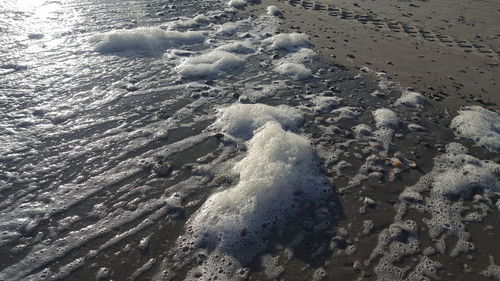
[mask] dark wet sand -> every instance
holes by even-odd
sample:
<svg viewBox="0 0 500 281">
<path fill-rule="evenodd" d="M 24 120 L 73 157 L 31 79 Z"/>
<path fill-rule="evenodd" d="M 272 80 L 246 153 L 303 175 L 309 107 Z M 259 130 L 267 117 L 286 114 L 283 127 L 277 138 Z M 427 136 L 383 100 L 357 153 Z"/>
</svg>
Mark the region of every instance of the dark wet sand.
<svg viewBox="0 0 500 281">
<path fill-rule="evenodd" d="M 394 207 L 403 188 L 412 184 L 433 168 L 433 158 L 440 153 L 436 146 L 455 141 L 455 137 L 447 127 L 459 108 L 468 105 L 478 105 L 498 112 L 500 108 L 500 29 L 500 2 L 490 1 L 402 1 L 395 2 L 386 0 L 342 2 L 324 1 L 320 2 L 264 0 L 260 3 L 248 7 L 242 12 L 260 16 L 267 6 L 274 5 L 283 13 L 281 24 L 284 32 L 302 32 L 308 34 L 317 51 L 326 62 L 347 67 L 355 76 L 361 67 L 366 66 L 376 71 L 386 72 L 391 79 L 405 87 L 411 87 L 429 98 L 431 105 L 424 114 L 433 123 L 426 123 L 430 132 L 422 138 L 395 140 L 392 150 L 413 153 L 419 168 L 405 173 L 396 182 L 382 184 L 366 182 L 361 189 L 357 188 L 339 194 L 343 214 L 334 228 L 338 236 L 341 229 L 346 229 L 348 233 L 344 238 L 358 248 L 352 256 L 341 253 L 326 259 L 326 280 L 377 280 L 370 266 L 362 275 L 352 268 L 356 261 L 365 261 L 376 245 L 379 232 L 392 223 L 394 218 Z M 478 273 L 489 265 L 489 254 L 499 259 L 498 235 L 495 229 L 500 225 L 498 215 L 490 215 L 483 222 L 465 224 L 477 249 L 471 254 L 453 258 L 444 255 L 434 258 L 443 264 L 444 268 L 440 273 L 441 280 L 490 280 Z M 282 276 L 286 280 L 303 280 L 304 272 L 314 272 L 314 267 L 322 264 L 321 257 L 312 260 L 308 249 L 298 249 L 298 256 L 310 257 L 292 261 Z M 359 198 L 369 196 L 379 203 L 376 208 L 367 210 L 363 215 L 359 213 Z M 482 159 L 498 159 L 492 154 L 468 145 L 472 154 Z M 372 220 L 375 226 L 369 234 L 361 234 L 363 220 Z M 349 175 L 335 180 L 337 190 L 347 183 Z M 407 217 L 415 220 L 421 226 L 422 215 L 410 212 Z M 422 245 L 432 245 L 433 241 L 426 235 L 421 235 Z M 454 244 L 450 238 L 449 245 Z"/>
<path fill-rule="evenodd" d="M 327 61 L 347 66 L 356 72 L 360 67 L 367 66 L 374 70 L 387 72 L 391 78 L 407 87 L 412 87 L 434 100 L 444 102 L 445 107 L 453 111 L 464 105 L 475 104 L 495 110 L 499 110 L 500 100 L 500 28 L 500 1 L 468 1 L 464 0 L 452 1 L 390 1 L 386 0 L 366 1 L 301 1 L 293 0 L 287 1 L 263 0 L 262 3 L 247 8 L 247 12 L 260 14 L 267 5 L 275 5 L 283 14 L 282 27 L 287 32 L 294 31 L 308 33 L 316 49 Z"/>
</svg>

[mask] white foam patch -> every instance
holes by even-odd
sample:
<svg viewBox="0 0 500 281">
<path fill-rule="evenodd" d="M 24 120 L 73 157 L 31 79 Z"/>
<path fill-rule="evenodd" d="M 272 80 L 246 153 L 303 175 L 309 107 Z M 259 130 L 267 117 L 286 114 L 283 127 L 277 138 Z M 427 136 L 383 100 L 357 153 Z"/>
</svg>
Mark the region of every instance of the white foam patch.
<svg viewBox="0 0 500 281">
<path fill-rule="evenodd" d="M 246 54 L 255 52 L 254 48 L 251 43 L 247 42 L 232 42 L 234 43 L 229 43 L 216 48 L 216 50 L 229 52 L 237 54 Z"/>
<path fill-rule="evenodd" d="M 286 75 L 298 80 L 304 80 L 313 77 L 311 70 L 307 68 L 304 64 L 305 63 L 314 61 L 318 57 L 316 53 L 312 50 L 307 48 L 301 48 L 279 60 L 275 62 L 275 66 L 274 70 L 281 74 Z"/>
<path fill-rule="evenodd" d="M 311 99 L 311 101 L 314 105 L 313 110 L 317 112 L 321 112 L 322 113 L 330 111 L 335 108 L 341 105 L 342 98 L 334 96 L 316 96 Z"/>
<path fill-rule="evenodd" d="M 205 38 L 201 33 L 193 31 L 182 32 L 176 31 L 167 31 L 157 27 L 141 27 L 136 29 L 124 30 L 118 30 L 105 33 L 101 33 L 94 35 L 89 39 L 91 43 L 95 44 L 95 50 L 99 52 L 118 52 L 130 50 L 142 50 L 151 51 L 163 47 L 168 47 L 194 44 L 203 42 Z"/>
<path fill-rule="evenodd" d="M 208 24 L 210 21 L 210 20 L 207 16 L 201 15 L 197 15 L 197 16 L 191 19 L 187 19 L 174 23 L 174 27 L 181 28 L 195 28 L 200 26 L 204 24 Z"/>
<path fill-rule="evenodd" d="M 377 128 L 381 129 L 386 128 L 392 128 L 397 127 L 399 123 L 399 119 L 396 114 L 392 111 L 386 108 L 381 108 L 379 109 L 378 109 L 373 112 L 373 116 L 374 116 Z"/>
<path fill-rule="evenodd" d="M 244 60 L 240 57 L 234 54 L 224 51 L 214 50 L 214 51 L 190 58 L 184 61 L 177 66 L 178 72 L 183 76 L 189 78 L 197 78 L 218 77 L 221 73 L 233 71 L 238 68 L 244 66 Z"/>
<path fill-rule="evenodd" d="M 228 2 L 228 6 L 235 8 L 240 9 L 244 8 L 247 4 L 248 3 L 244 0 L 231 0 Z"/>
<path fill-rule="evenodd" d="M 244 27 L 248 27 L 250 28 L 254 22 L 253 22 L 251 18 L 247 18 L 247 19 L 240 20 L 235 22 L 227 22 L 217 27 L 216 32 L 217 30 L 217 33 L 222 35 L 229 36 L 233 35 L 239 31 Z"/>
<path fill-rule="evenodd" d="M 270 16 L 277 16 L 281 14 L 281 13 L 277 7 L 273 5 L 267 7 L 267 14 Z"/>
<path fill-rule="evenodd" d="M 453 119 L 450 126 L 456 133 L 459 136 L 471 139 L 475 141 L 477 145 L 483 146 L 494 152 L 500 152 L 500 116 L 496 113 L 483 108 L 479 106 L 470 106 L 458 111 L 459 115 Z"/>
<path fill-rule="evenodd" d="M 315 61 L 318 57 L 317 53 L 311 49 L 307 48 L 301 48 L 292 53 L 289 54 L 279 61 L 280 62 L 288 62 L 301 64 Z"/>
<path fill-rule="evenodd" d="M 296 63 L 286 62 L 284 62 L 280 64 L 275 68 L 275 71 L 281 74 L 289 76 L 294 78 L 298 80 L 304 80 L 309 78 L 313 76 L 312 75 L 311 70 L 305 67 L 304 65 Z"/>
<path fill-rule="evenodd" d="M 497 189 L 499 183 L 494 172 L 494 167 L 497 166 L 497 174 L 500 171 L 498 165 L 490 164 L 485 162 L 473 161 L 468 161 L 468 163 L 456 165 L 455 164 L 435 178 L 432 191 L 445 195 L 469 195 L 475 187 L 480 187 L 491 190 Z M 450 155 L 449 158 L 457 158 Z M 452 159 L 451 163 L 455 163 Z"/>
<path fill-rule="evenodd" d="M 362 139 L 372 135 L 372 131 L 371 127 L 365 124 L 359 124 L 357 125 L 356 125 L 351 128 L 352 130 L 355 134 L 357 139 Z"/>
<path fill-rule="evenodd" d="M 490 194 L 498 193 L 499 187 L 500 165 L 490 161 L 484 161 L 467 154 L 467 150 L 463 145 L 456 143 L 451 143 L 446 146 L 446 153 L 434 158 L 434 166 L 431 172 L 421 177 L 415 185 L 407 188 L 400 194 L 400 203 L 396 205 L 396 212 L 395 223 L 380 232 L 378 244 L 370 256 L 369 262 L 379 259 L 379 264 L 374 268 L 379 279 L 386 280 L 402 280 L 404 276 L 414 276 L 408 280 L 426 280 L 431 271 L 438 280 L 437 269 L 442 266 L 429 260 L 425 264 L 409 265 L 416 270 L 408 275 L 408 263 L 402 268 L 400 262 L 402 257 L 417 253 L 421 251 L 419 244 L 422 238 L 423 233 L 419 233 L 417 229 L 427 229 L 429 237 L 435 244 L 427 249 L 431 253 L 437 252 L 443 255 L 447 254 L 451 257 L 457 257 L 463 253 L 469 253 L 475 249 L 474 240 L 464 224 L 476 212 L 470 213 L 473 209 L 482 209 L 484 217 L 491 211 L 496 212 L 496 207 L 486 205 L 483 200 L 493 203 Z M 427 216 L 421 220 L 425 226 L 411 220 L 405 220 L 409 215 L 409 209 L 413 209 Z M 465 205 L 471 203 L 472 207 Z M 452 237 L 455 241 L 447 239 Z"/>
<path fill-rule="evenodd" d="M 291 33 L 287 34 L 281 34 L 275 35 L 262 41 L 262 43 L 268 45 L 272 49 L 285 49 L 290 51 L 294 51 L 302 48 L 306 48 L 311 46 L 310 42 L 307 35 L 300 33 Z"/>
<path fill-rule="evenodd" d="M 218 119 L 213 126 L 228 134 L 238 138 L 249 139 L 253 136 L 254 131 L 268 122 L 272 121 L 277 122 L 287 129 L 291 129 L 295 128 L 297 122 L 302 118 L 300 113 L 291 107 L 283 106 L 274 107 L 262 104 L 235 104 L 228 107 L 219 109 L 218 115 Z"/>
<path fill-rule="evenodd" d="M 302 203 L 319 198 L 332 191 L 315 169 L 313 150 L 308 139 L 282 129 L 280 124 L 276 122 L 268 122 L 259 129 L 255 135 L 248 143 L 248 155 L 236 165 L 234 169 L 240 176 L 240 182 L 234 187 L 212 195 L 192 217 L 187 224 L 190 231 L 190 239 L 194 239 L 194 246 L 211 249 L 212 254 L 230 256 L 244 264 L 250 261 L 262 248 L 264 240 L 272 228 L 280 225 L 300 210 Z M 217 271 L 222 260 L 220 256 L 216 260 L 208 259 L 204 267 L 208 267 L 207 271 Z"/>
<path fill-rule="evenodd" d="M 332 115 L 331 120 L 335 123 L 339 122 L 340 120 L 347 119 L 352 119 L 360 115 L 361 113 L 361 109 L 357 107 L 353 107 L 345 106 L 346 107 L 342 107 L 332 110 L 331 113 Z"/>
<path fill-rule="evenodd" d="M 403 92 L 401 97 L 395 101 L 395 105 L 403 105 L 411 107 L 423 107 L 426 101 L 424 96 L 417 92 L 416 92 L 405 90 Z"/>
</svg>

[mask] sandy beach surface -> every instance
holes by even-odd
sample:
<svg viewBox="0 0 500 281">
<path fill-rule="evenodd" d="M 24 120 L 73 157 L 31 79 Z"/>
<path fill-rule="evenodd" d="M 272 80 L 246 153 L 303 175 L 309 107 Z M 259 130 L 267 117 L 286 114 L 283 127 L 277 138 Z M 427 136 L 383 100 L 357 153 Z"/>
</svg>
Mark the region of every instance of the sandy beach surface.
<svg viewBox="0 0 500 281">
<path fill-rule="evenodd" d="M 462 107 L 476 105 L 498 112 L 500 103 L 500 16 L 500 3 L 495 1 L 448 1 L 444 0 L 430 1 L 411 0 L 407 1 L 376 0 L 346 1 L 308 1 L 292 0 L 286 1 L 264 0 L 256 4 L 249 6 L 242 13 L 257 15 L 268 6 L 273 5 L 281 12 L 281 26 L 284 32 L 307 33 L 323 60 L 357 74 L 361 68 L 367 67 L 375 71 L 385 72 L 390 79 L 404 87 L 420 92 L 429 99 L 432 106 L 426 109 L 427 116 L 436 116 L 436 126 L 431 129 L 434 140 L 428 144 L 421 140 L 415 140 L 415 146 L 410 147 L 408 141 L 397 143 L 395 149 L 411 150 L 418 155 L 419 172 L 428 171 L 433 167 L 432 159 L 436 154 L 436 145 L 454 140 L 443 130 L 449 126 L 449 119 Z M 395 212 L 391 206 L 403 187 L 397 184 L 415 182 L 417 175 L 406 175 L 399 183 L 378 185 L 376 191 L 370 190 L 340 192 L 345 221 L 340 221 L 337 228 L 342 236 L 342 231 L 348 229 L 351 235 L 362 233 L 364 220 L 373 220 L 376 226 L 371 230 L 377 234 L 391 223 Z M 482 223 L 466 226 L 476 246 L 474 254 L 452 258 L 440 255 L 436 258 L 444 268 L 439 275 L 440 280 L 492 280 L 476 269 L 494 261 L 500 250 L 495 246 L 498 235 L 486 230 L 494 225 L 498 225 L 498 217 L 491 217 Z M 366 266 L 366 262 L 362 265 L 359 261 L 368 261 L 381 236 L 374 235 L 358 239 L 359 234 L 352 243 L 356 246 L 356 253 L 351 255 L 341 254 L 328 261 L 325 267 L 325 280 L 391 280 L 384 277 L 385 272 L 377 272 L 373 264 Z M 386 203 L 367 215 L 359 214 L 359 202 L 364 195 Z M 287 280 L 300 280 L 300 272 L 290 270 L 282 275 Z M 398 262 L 409 271 L 417 256 Z M 304 271 L 308 264 L 300 262 L 294 265 Z M 482 155 L 486 158 L 498 160 L 497 154 Z M 414 213 L 408 216 L 418 220 L 422 219 L 422 215 Z M 342 179 L 336 179 L 337 187 L 345 185 Z M 430 273 L 427 280 L 438 280 Z M 424 239 L 423 244 L 437 242 Z M 410 275 L 404 280 L 413 280 Z M 426 232 L 425 227 L 418 231 Z"/>
<path fill-rule="evenodd" d="M 0 281 L 156 280 L 161 281 L 202 280 L 286 280 L 455 281 L 500 280 L 500 44 L 500 0 L 374 0 L 331 1 L 293 0 L 69 0 L 21 1 L 0 0 L 0 271 Z"/>
<path fill-rule="evenodd" d="M 287 31 L 303 32 L 309 34 L 318 52 L 326 60 L 349 67 L 355 71 L 361 67 L 367 66 L 377 71 L 384 71 L 395 80 L 408 87 L 413 87 L 432 99 L 438 101 L 444 101 L 449 109 L 454 110 L 465 104 L 476 104 L 497 109 L 500 102 L 500 87 L 498 79 L 500 75 L 500 4 L 496 1 L 469 1 L 465 0 L 453 1 L 442 0 L 434 1 L 392 1 L 388 0 L 362 1 L 304 1 L 294 0 L 286 1 L 264 0 L 258 5 L 254 5 L 246 10 L 258 14 L 267 5 L 276 5 L 283 13 L 283 28 Z"/>
</svg>

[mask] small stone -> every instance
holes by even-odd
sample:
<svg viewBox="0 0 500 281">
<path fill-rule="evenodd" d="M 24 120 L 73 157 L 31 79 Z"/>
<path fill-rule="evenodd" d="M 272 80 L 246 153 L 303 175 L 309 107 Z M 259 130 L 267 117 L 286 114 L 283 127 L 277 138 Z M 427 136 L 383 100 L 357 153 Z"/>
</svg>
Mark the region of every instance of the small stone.
<svg viewBox="0 0 500 281">
<path fill-rule="evenodd" d="M 367 235 L 370 234 L 371 230 L 373 229 L 374 225 L 373 221 L 369 220 L 365 220 L 364 222 L 363 220 L 363 234 Z"/>
<path fill-rule="evenodd" d="M 398 159 L 403 159 L 403 155 L 402 152 L 399 151 L 394 153 L 394 157 Z"/>
<path fill-rule="evenodd" d="M 345 253 L 350 256 L 350 255 L 354 254 L 356 250 L 356 246 L 354 245 L 350 245 L 345 249 Z"/>
<path fill-rule="evenodd" d="M 152 168 L 154 173 L 159 176 L 165 176 L 163 177 L 169 176 L 172 172 L 172 168 L 170 164 L 169 163 L 165 163 L 161 160 L 154 164 Z"/>
<path fill-rule="evenodd" d="M 412 168 L 416 168 L 417 166 L 416 162 L 411 160 L 406 159 L 406 163 L 408 166 L 408 167 Z"/>
<path fill-rule="evenodd" d="M 405 164 L 404 166 L 403 162 L 396 158 L 392 158 L 392 166 L 396 168 L 403 169 L 405 168 Z"/>
<path fill-rule="evenodd" d="M 474 271 L 469 265 L 464 263 L 463 266 L 464 272 L 467 273 L 472 273 Z"/>
<path fill-rule="evenodd" d="M 338 229 L 338 232 L 341 237 L 347 237 L 348 233 L 346 229 L 342 227 Z"/>
<path fill-rule="evenodd" d="M 365 197 L 364 200 L 364 204 L 368 206 L 375 206 L 376 204 L 376 202 L 372 199 L 368 197 Z"/>
<path fill-rule="evenodd" d="M 100 268 L 96 275 L 96 279 L 99 280 L 104 280 L 109 278 L 110 274 L 110 270 L 107 268 L 105 267 L 101 267 L 103 268 Z"/>
<path fill-rule="evenodd" d="M 374 148 L 379 149 L 383 149 L 383 144 L 379 142 L 369 142 L 369 145 Z"/>
<path fill-rule="evenodd" d="M 240 101 L 238 102 L 245 103 L 249 103 L 250 101 L 248 97 L 244 95 L 241 95 L 238 100 Z"/>
<path fill-rule="evenodd" d="M 353 269 L 356 271 L 361 271 L 363 268 L 363 264 L 360 262 L 356 260 L 353 265 Z"/>
<path fill-rule="evenodd" d="M 126 90 L 130 92 L 135 91 L 137 91 L 139 89 L 136 85 L 130 84 L 129 83 L 126 87 Z"/>
<path fill-rule="evenodd" d="M 150 237 L 152 236 L 149 236 L 144 238 L 140 241 L 139 245 L 139 249 L 142 251 L 145 251 L 149 246 Z"/>
</svg>

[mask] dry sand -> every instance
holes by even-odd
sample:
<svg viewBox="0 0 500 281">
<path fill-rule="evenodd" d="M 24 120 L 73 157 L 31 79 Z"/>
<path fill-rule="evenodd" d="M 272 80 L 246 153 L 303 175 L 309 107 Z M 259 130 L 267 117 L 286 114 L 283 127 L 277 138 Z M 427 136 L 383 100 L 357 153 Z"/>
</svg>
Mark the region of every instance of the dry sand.
<svg viewBox="0 0 500 281">
<path fill-rule="evenodd" d="M 293 30 L 309 34 L 317 50 L 327 61 L 350 67 L 355 73 L 361 66 L 367 66 L 374 70 L 387 72 L 392 79 L 407 87 L 412 87 L 436 101 L 443 101 L 452 112 L 464 105 L 476 104 L 498 111 L 500 102 L 500 40 L 500 2 L 495 0 L 472 0 L 400 1 L 380 0 L 331 1 L 292 0 L 286 1 L 264 0 L 260 3 L 247 8 L 247 12 L 258 14 L 268 5 L 275 5 L 283 14 L 283 29 L 289 32 Z"/>
</svg>

